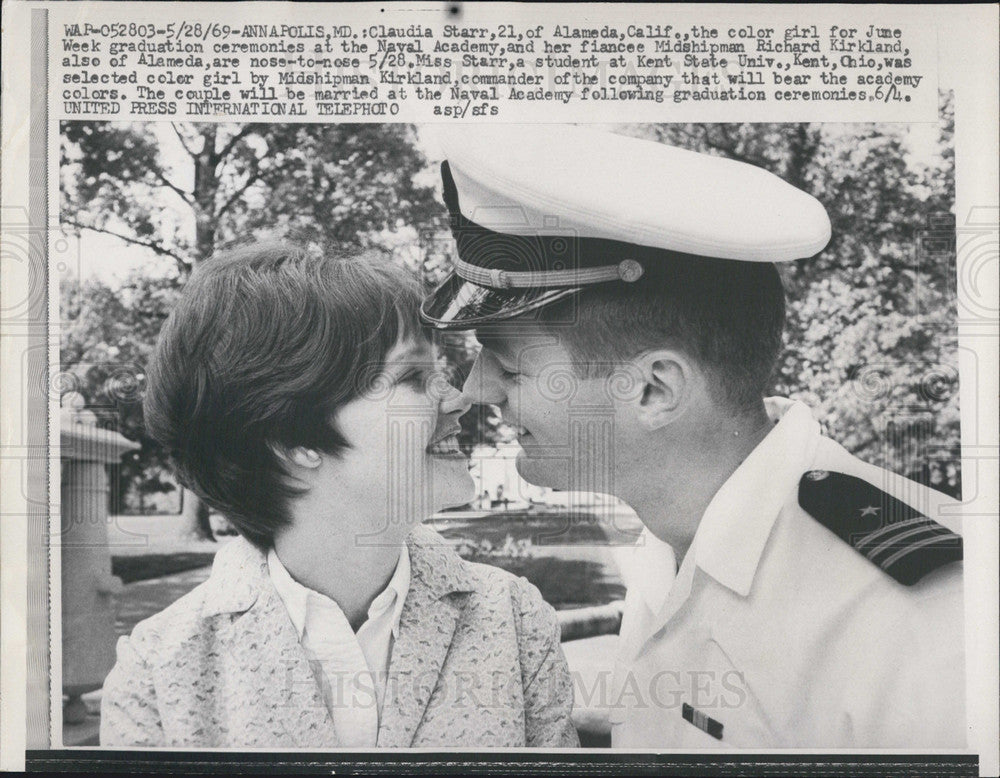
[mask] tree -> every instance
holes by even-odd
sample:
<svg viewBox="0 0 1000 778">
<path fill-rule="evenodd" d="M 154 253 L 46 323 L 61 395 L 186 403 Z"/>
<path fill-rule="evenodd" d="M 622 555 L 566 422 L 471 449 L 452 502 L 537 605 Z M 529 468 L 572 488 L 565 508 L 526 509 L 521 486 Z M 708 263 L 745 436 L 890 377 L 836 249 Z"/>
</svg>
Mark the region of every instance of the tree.
<svg viewBox="0 0 1000 778">
<path fill-rule="evenodd" d="M 416 182 L 426 163 L 414 144 L 414 129 L 401 124 L 171 124 L 172 139 L 154 125 L 98 122 L 65 122 L 62 127 L 61 166 L 61 224 L 74 231 L 89 230 L 117 237 L 127 244 L 144 247 L 173 263 L 173 271 L 162 283 L 140 275 L 131 280 L 129 299 L 114 300 L 100 284 L 64 292 L 64 300 L 81 315 L 64 333 L 63 369 L 77 375 L 88 402 L 106 413 L 116 414 L 122 431 L 144 443 L 135 467 L 147 467 L 162 456 L 142 433 L 141 406 L 136 396 L 122 399 L 112 389 L 126 351 L 134 368 L 132 379 L 138 386 L 168 304 L 195 264 L 209 259 L 220 247 L 249 238 L 287 237 L 327 247 L 391 247 L 398 235 L 432 219 L 438 210 L 432 189 Z M 184 503 L 192 531 L 211 538 L 207 510 L 191 495 Z"/>
</svg>

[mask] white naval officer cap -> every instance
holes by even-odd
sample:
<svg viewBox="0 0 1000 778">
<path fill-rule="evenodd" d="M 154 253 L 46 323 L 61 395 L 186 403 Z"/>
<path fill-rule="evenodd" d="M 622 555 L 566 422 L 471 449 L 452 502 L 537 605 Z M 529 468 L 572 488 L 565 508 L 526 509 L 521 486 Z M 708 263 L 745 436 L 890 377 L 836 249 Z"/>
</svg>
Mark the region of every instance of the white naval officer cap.
<svg viewBox="0 0 1000 778">
<path fill-rule="evenodd" d="M 813 256 L 825 247 L 832 233 L 828 216 L 820 201 L 767 171 L 753 165 L 608 132 L 574 126 L 481 124 L 451 126 L 441 132 L 443 187 L 457 249 L 454 273 L 424 302 L 421 312 L 424 322 L 441 329 L 466 329 L 522 315 L 562 298 L 590 284 L 613 282 L 640 283 L 644 272 L 669 257 L 684 256 L 753 262 L 782 262 Z"/>
</svg>

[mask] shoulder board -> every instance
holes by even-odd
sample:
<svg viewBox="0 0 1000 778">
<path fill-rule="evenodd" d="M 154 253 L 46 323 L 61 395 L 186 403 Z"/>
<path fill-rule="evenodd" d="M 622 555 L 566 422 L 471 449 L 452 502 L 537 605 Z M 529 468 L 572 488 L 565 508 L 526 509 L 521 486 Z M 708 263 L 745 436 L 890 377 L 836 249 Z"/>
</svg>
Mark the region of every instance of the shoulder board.
<svg viewBox="0 0 1000 778">
<path fill-rule="evenodd" d="M 961 537 L 865 480 L 846 474 L 822 470 L 807 471 L 800 480 L 798 498 L 800 506 L 814 518 L 903 585 L 913 585 L 928 573 L 946 564 L 963 559 L 963 543 Z"/>
</svg>

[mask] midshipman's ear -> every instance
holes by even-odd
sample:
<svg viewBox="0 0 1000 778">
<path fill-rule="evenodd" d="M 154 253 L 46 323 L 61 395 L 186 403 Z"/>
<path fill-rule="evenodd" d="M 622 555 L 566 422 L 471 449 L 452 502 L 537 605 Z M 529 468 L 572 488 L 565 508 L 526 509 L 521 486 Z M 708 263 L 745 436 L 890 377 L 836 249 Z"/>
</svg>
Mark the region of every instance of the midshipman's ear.
<svg viewBox="0 0 1000 778">
<path fill-rule="evenodd" d="M 658 350 L 645 354 L 636 361 L 644 382 L 638 402 L 638 420 L 649 430 L 661 429 L 678 419 L 687 411 L 696 374 L 693 364 L 684 354 L 673 350 Z"/>
</svg>

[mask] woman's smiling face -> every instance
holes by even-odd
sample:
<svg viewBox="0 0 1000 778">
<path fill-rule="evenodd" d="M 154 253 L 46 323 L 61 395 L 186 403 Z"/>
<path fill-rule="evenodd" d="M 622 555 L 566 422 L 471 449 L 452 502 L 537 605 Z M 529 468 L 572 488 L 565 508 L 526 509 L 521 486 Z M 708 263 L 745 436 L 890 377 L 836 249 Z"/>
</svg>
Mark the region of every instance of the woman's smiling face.
<svg viewBox="0 0 1000 778">
<path fill-rule="evenodd" d="M 337 457 L 324 457 L 324 478 L 337 493 L 349 495 L 353 504 L 370 506 L 370 515 L 386 517 L 384 527 L 355 527 L 360 539 L 367 536 L 368 542 L 399 543 L 411 528 L 442 508 L 465 504 L 474 497 L 474 483 L 468 469 L 468 458 L 459 450 L 456 435 L 460 428 L 459 419 L 472 404 L 460 391 L 449 384 L 435 356 L 432 345 L 420 338 L 397 343 L 380 366 L 373 366 L 372 378 L 359 396 L 341 407 L 334 421 L 351 446 Z"/>
</svg>

